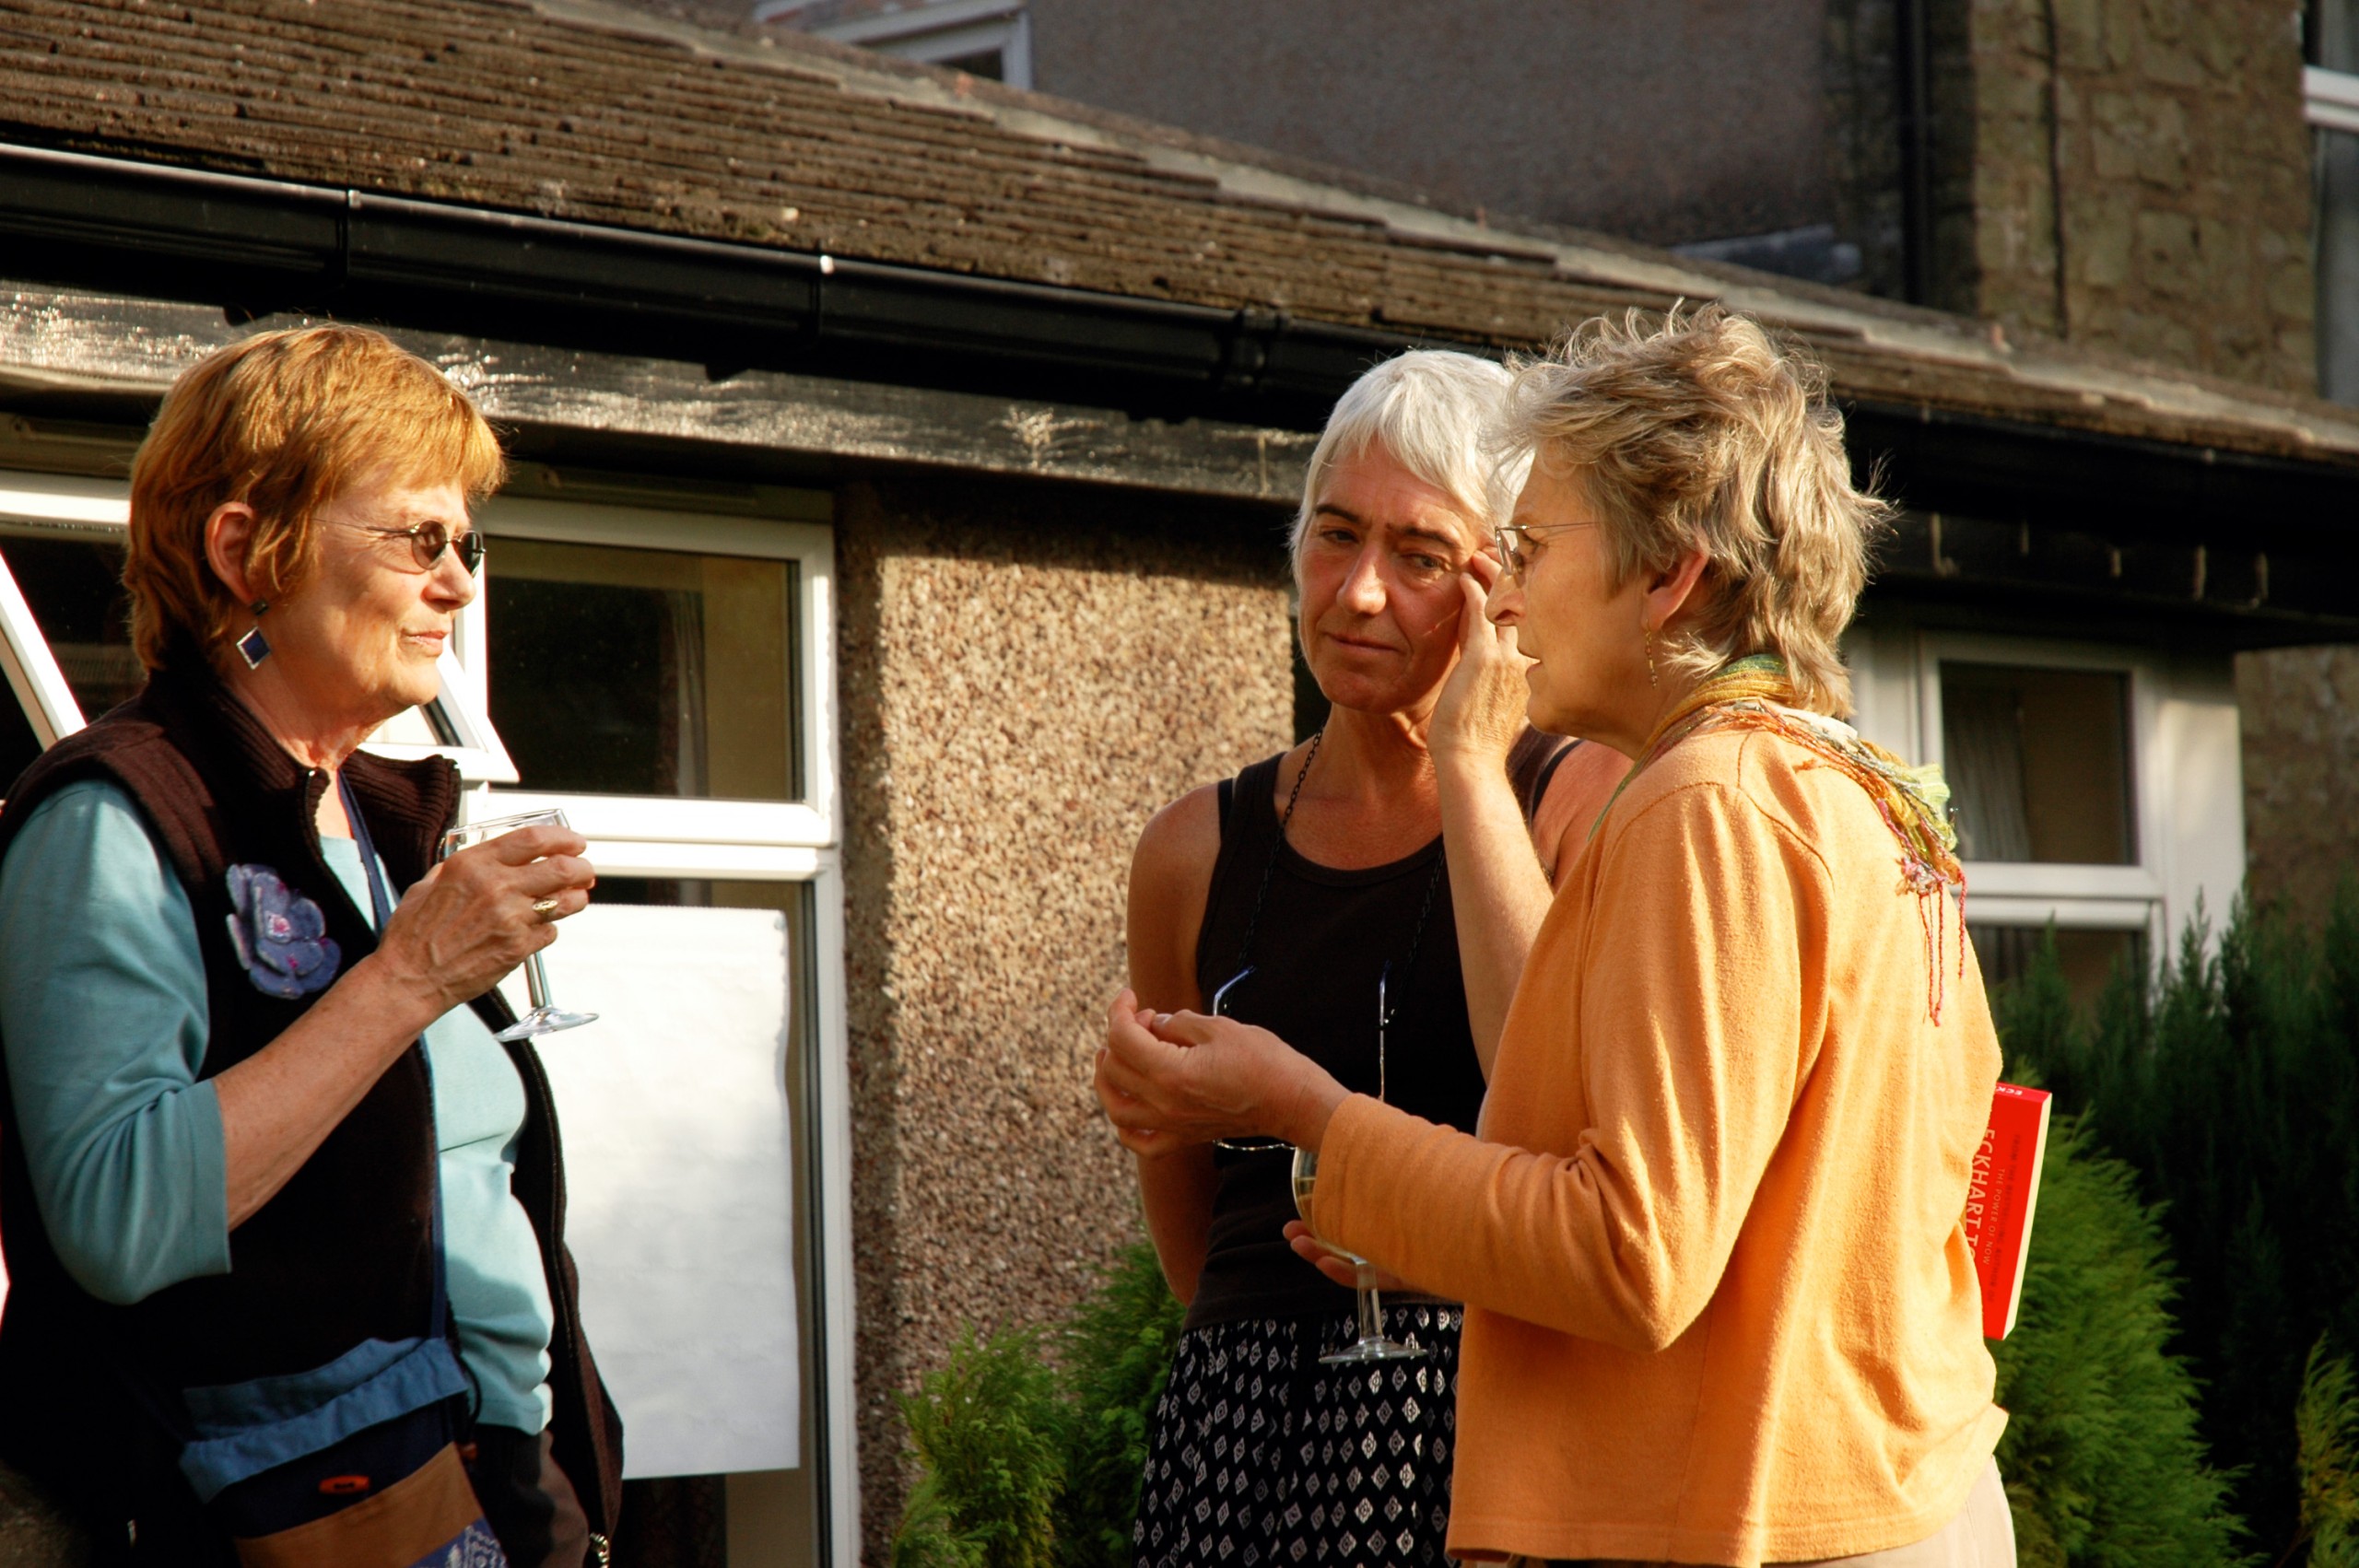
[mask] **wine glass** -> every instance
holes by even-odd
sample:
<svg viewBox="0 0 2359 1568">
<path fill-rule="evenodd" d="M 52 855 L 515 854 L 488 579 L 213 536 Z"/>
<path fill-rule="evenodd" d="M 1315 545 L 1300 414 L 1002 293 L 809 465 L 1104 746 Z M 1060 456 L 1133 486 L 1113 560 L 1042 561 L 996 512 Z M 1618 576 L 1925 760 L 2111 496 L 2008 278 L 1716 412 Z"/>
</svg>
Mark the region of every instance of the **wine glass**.
<svg viewBox="0 0 2359 1568">
<path fill-rule="evenodd" d="M 1354 1364 L 1420 1358 L 1427 1352 L 1412 1342 L 1406 1344 L 1390 1339 L 1384 1332 L 1375 1268 L 1367 1258 L 1322 1242 L 1332 1253 L 1351 1264 L 1356 1270 L 1357 1338 L 1353 1344 L 1320 1357 L 1321 1364 Z M 1310 1150 L 1294 1149 L 1291 1177 L 1296 1206 L 1305 1223 L 1311 1224 L 1312 1194 L 1316 1180 L 1318 1155 Z"/>
<path fill-rule="evenodd" d="M 1320 1357 L 1321 1364 L 1353 1364 L 1420 1358 L 1426 1352 L 1413 1340 L 1404 1343 L 1391 1340 L 1384 1332 L 1375 1268 L 1367 1258 L 1323 1242 L 1329 1251 L 1355 1267 L 1358 1338 L 1353 1344 Z M 1312 1225 L 1312 1196 L 1316 1182 L 1318 1153 L 1299 1147 L 1293 1150 L 1291 1172 L 1292 1189 L 1297 1210 L 1306 1225 Z M 1379 975 L 1378 1030 L 1379 1101 L 1386 1097 L 1386 1035 L 1393 1015 L 1388 998 L 1391 965 L 1388 962 Z"/>
<path fill-rule="evenodd" d="M 523 962 L 531 1011 L 494 1036 L 505 1043 L 580 1026 L 595 1021 L 599 1014 L 563 1010 L 553 1002 L 541 953 L 536 950 Z M 440 858 L 446 858 L 461 849 L 499 837 L 517 829 L 541 825 L 569 826 L 563 812 L 548 808 L 472 823 L 448 830 L 441 838 Z"/>
</svg>

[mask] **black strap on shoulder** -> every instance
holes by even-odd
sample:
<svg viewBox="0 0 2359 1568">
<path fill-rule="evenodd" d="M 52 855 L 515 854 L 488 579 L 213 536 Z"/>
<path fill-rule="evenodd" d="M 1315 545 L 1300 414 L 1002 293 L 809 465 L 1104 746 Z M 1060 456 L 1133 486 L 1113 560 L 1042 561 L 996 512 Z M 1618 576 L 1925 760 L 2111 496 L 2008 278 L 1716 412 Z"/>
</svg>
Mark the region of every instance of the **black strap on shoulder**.
<svg viewBox="0 0 2359 1568">
<path fill-rule="evenodd" d="M 1581 743 L 1527 726 L 1511 748 L 1505 767 L 1528 825 L 1534 819 L 1555 773 L 1567 755 Z"/>
<path fill-rule="evenodd" d="M 1545 800 L 1555 774 L 1565 761 L 1585 742 L 1578 738 L 1572 738 L 1557 748 L 1542 766 L 1526 814 L 1527 823 L 1535 818 L 1540 806 Z"/>
<path fill-rule="evenodd" d="M 1219 828 L 1224 840 L 1226 836 L 1236 788 L 1236 778 L 1224 778 L 1216 784 L 1216 795 Z"/>
</svg>

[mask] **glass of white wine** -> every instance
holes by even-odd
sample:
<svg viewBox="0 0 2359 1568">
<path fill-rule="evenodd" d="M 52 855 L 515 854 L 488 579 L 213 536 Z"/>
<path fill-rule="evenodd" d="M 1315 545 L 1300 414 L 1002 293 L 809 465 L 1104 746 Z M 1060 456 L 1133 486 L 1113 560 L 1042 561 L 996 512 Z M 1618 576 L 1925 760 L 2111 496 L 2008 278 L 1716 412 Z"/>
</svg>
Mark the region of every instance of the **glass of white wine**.
<svg viewBox="0 0 2359 1568">
<path fill-rule="evenodd" d="M 568 1029 L 594 1022 L 599 1014 L 559 1009 L 553 1000 L 540 952 L 528 955 L 524 965 L 531 1011 L 495 1036 L 499 1041 L 508 1042 Z M 546 809 L 471 823 L 447 831 L 440 842 L 441 858 L 526 827 L 547 825 L 569 826 L 561 810 Z"/>
<path fill-rule="evenodd" d="M 1329 1251 L 1352 1265 L 1356 1272 L 1357 1339 L 1353 1344 L 1320 1357 L 1321 1364 L 1352 1364 L 1419 1358 L 1426 1352 L 1414 1342 L 1394 1341 L 1384 1331 L 1375 1267 L 1366 1258 L 1323 1242 Z M 1306 1225 L 1312 1225 L 1312 1198 L 1318 1169 L 1317 1153 L 1297 1147 L 1293 1150 L 1291 1174 L 1292 1191 L 1297 1211 Z M 1387 1088 L 1385 1077 L 1386 1036 L 1392 1015 L 1388 998 L 1391 965 L 1388 963 L 1379 976 L 1378 1029 L 1379 1101 L 1384 1100 Z"/>
<path fill-rule="evenodd" d="M 1366 1258 L 1324 1243 L 1332 1253 L 1352 1265 L 1356 1270 L 1357 1338 L 1354 1343 L 1320 1358 L 1322 1364 L 1352 1364 L 1419 1358 L 1426 1352 L 1415 1344 L 1393 1340 L 1383 1332 L 1382 1311 L 1374 1266 Z M 1297 1208 L 1306 1225 L 1311 1223 L 1312 1194 L 1316 1180 L 1318 1155 L 1312 1151 L 1297 1148 L 1293 1151 L 1292 1188 Z"/>
</svg>

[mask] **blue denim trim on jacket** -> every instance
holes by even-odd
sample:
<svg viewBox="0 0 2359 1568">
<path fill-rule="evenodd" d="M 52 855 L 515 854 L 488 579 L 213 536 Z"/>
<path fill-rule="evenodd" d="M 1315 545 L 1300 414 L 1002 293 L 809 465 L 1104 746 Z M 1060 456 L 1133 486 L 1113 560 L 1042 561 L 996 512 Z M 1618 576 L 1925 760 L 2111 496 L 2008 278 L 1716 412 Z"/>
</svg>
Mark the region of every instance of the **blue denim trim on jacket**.
<svg viewBox="0 0 2359 1568">
<path fill-rule="evenodd" d="M 179 1464 L 201 1500 L 208 1503 L 228 1486 L 332 1445 L 354 1433 L 467 1391 L 467 1379 L 445 1340 L 413 1339 L 397 1341 L 369 1340 L 319 1369 L 235 1385 L 191 1389 L 184 1395 L 199 1436 L 183 1448 Z"/>
</svg>

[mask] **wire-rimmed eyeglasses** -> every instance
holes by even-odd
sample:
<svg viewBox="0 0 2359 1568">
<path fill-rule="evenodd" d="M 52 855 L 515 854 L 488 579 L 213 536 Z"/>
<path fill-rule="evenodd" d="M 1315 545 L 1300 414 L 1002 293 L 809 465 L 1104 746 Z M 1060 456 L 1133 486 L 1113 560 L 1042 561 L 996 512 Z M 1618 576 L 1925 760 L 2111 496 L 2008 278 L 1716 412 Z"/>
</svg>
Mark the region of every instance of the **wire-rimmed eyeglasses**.
<svg viewBox="0 0 2359 1568">
<path fill-rule="evenodd" d="M 1500 558 L 1512 579 L 1519 584 L 1523 582 L 1531 558 L 1525 544 L 1526 538 L 1560 531 L 1598 526 L 1596 519 L 1588 521 L 1535 524 L 1513 523 L 1497 525 L 1495 531 Z"/>
<path fill-rule="evenodd" d="M 454 536 L 446 524 L 438 520 L 401 529 L 357 522 L 344 524 L 384 538 L 405 538 L 408 542 L 412 557 L 421 570 L 431 571 L 447 551 L 454 551 L 463 567 L 471 574 L 478 571 L 487 552 L 487 541 L 479 532 L 471 530 Z"/>
<path fill-rule="evenodd" d="M 1376 1020 L 1378 1080 L 1375 1097 L 1380 1102 L 1388 1101 L 1387 1049 L 1389 1028 L 1398 1014 L 1398 1006 L 1389 1000 L 1390 983 L 1396 965 L 1389 958 L 1383 965 L 1378 980 Z M 1262 1153 L 1290 1148 L 1284 1140 L 1256 1136 L 1214 1141 L 1216 1148 L 1235 1153 Z M 1230 992 L 1257 970 L 1249 965 L 1216 988 L 1206 1010 L 1211 1016 L 1226 1016 L 1226 1008 Z"/>
<path fill-rule="evenodd" d="M 1282 1139 L 1255 1136 L 1234 1139 L 1219 1139 L 1215 1141 L 1215 1147 L 1234 1153 L 1259 1153 L 1285 1150 L 1291 1147 Z M 1241 982 L 1255 973 L 1255 966 L 1248 965 L 1215 989 L 1206 1009 L 1210 1016 L 1226 1016 L 1226 1008 L 1230 992 Z"/>
</svg>

